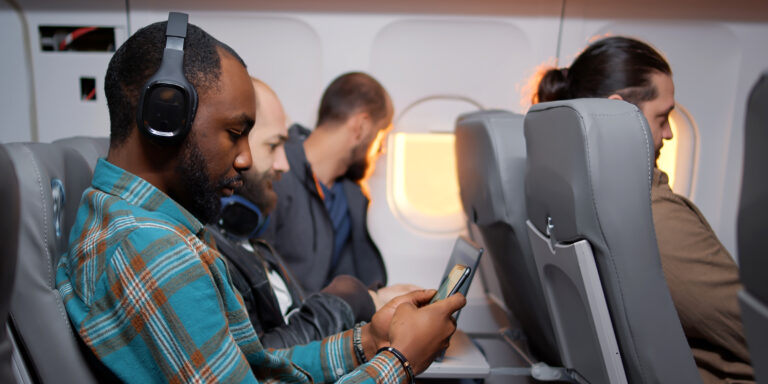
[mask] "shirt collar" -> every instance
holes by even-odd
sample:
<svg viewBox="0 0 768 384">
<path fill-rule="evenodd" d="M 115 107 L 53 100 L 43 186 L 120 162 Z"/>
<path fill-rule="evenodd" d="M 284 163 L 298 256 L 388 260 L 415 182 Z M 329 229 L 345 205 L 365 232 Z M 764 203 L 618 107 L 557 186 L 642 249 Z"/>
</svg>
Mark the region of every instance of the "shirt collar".
<svg viewBox="0 0 768 384">
<path fill-rule="evenodd" d="M 174 221 L 185 227 L 192 232 L 200 236 L 204 228 L 201 222 L 184 208 L 153 185 L 141 178 L 109 162 L 105 158 L 100 158 L 95 168 L 92 186 L 97 189 L 109 194 L 117 196 L 136 206 L 148 211 L 163 213 Z"/>
</svg>

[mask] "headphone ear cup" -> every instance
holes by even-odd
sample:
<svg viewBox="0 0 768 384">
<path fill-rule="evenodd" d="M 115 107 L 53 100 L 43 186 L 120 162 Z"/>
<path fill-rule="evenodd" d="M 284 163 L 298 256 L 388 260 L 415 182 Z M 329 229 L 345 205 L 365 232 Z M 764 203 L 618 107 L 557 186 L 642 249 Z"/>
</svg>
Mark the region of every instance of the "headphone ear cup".
<svg viewBox="0 0 768 384">
<path fill-rule="evenodd" d="M 189 102 L 184 92 L 176 87 L 163 84 L 158 84 L 148 90 L 144 101 L 142 119 L 142 125 L 146 132 L 154 136 L 170 137 L 173 136 L 184 136 L 188 130 L 188 122 L 187 117 L 189 113 L 187 109 Z"/>
<path fill-rule="evenodd" d="M 193 85 L 186 80 L 183 71 L 183 49 L 187 26 L 187 14 L 170 12 L 166 34 L 166 44 L 158 71 L 147 81 L 140 96 L 137 114 L 137 124 L 140 130 L 150 137 L 165 141 L 178 141 L 184 138 L 189 132 L 196 113 L 197 103 L 197 94 Z"/>
<path fill-rule="evenodd" d="M 254 204 L 240 195 L 234 195 L 221 198 L 221 213 L 218 225 L 230 235 L 238 238 L 247 239 L 257 237 L 264 231 L 269 221 L 269 216 L 263 214 L 259 208 Z"/>
</svg>

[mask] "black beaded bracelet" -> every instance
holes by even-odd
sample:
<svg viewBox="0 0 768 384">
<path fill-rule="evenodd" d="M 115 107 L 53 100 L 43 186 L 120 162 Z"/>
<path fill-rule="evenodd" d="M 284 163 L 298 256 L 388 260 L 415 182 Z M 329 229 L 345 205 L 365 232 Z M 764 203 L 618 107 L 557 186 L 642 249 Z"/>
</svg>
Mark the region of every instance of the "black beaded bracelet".
<svg viewBox="0 0 768 384">
<path fill-rule="evenodd" d="M 383 347 L 378 350 L 376 354 L 386 351 L 390 352 L 398 359 L 405 370 L 407 375 L 409 379 L 409 384 L 415 384 L 415 379 L 414 374 L 411 366 L 409 362 L 406 358 L 401 352 L 396 349 L 392 347 Z"/>
<path fill-rule="evenodd" d="M 355 325 L 353 333 L 353 344 L 355 352 L 361 365 L 366 363 L 367 361 L 362 345 L 361 336 L 361 329 L 366 323 L 365 321 L 361 321 L 361 322 Z"/>
</svg>

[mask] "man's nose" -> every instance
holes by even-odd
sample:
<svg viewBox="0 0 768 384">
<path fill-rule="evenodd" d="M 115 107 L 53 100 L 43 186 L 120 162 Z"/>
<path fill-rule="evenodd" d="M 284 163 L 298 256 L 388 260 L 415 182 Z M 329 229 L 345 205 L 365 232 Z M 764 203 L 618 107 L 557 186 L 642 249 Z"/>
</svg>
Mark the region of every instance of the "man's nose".
<svg viewBox="0 0 768 384">
<path fill-rule="evenodd" d="M 286 156 L 284 146 L 280 146 L 276 151 L 273 165 L 273 169 L 277 172 L 282 173 L 290 171 L 290 166 Z"/>
<path fill-rule="evenodd" d="M 234 168 L 238 170 L 243 171 L 249 169 L 252 165 L 252 159 L 249 144 L 246 135 L 245 137 L 239 141 L 237 149 L 238 153 L 234 161 Z"/>
<path fill-rule="evenodd" d="M 673 139 L 674 135 L 671 126 L 672 125 L 668 123 L 666 127 L 663 132 L 663 138 L 667 140 L 669 140 Z"/>
</svg>

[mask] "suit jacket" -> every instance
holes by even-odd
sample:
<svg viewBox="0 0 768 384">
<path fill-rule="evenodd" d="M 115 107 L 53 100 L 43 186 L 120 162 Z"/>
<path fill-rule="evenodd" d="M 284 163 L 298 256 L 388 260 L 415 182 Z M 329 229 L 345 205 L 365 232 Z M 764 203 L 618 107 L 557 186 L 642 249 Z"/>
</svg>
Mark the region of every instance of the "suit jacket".
<svg viewBox="0 0 768 384">
<path fill-rule="evenodd" d="M 387 277 L 384 263 L 381 254 L 371 238 L 367 228 L 367 211 L 369 200 L 363 193 L 359 184 L 347 179 L 340 179 L 348 202 L 351 225 L 349 240 L 343 250 L 335 267 L 331 266 L 334 248 L 334 232 L 330 218 L 319 192 L 311 166 L 307 160 L 303 145 L 304 140 L 311 132 L 297 124 L 289 129 L 289 139 L 284 146 L 291 170 L 273 185 L 279 197 L 277 207 L 271 215 L 269 226 L 262 237 L 274 246 L 296 278 L 307 292 L 318 292 L 336 276 L 344 274 L 354 276 L 369 286 L 385 285 Z"/>
</svg>

